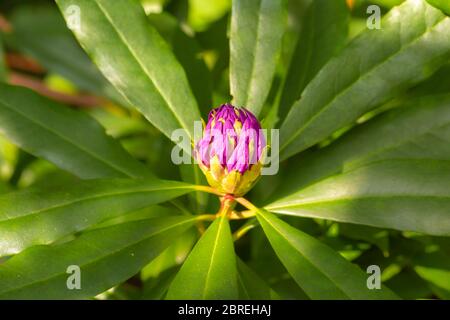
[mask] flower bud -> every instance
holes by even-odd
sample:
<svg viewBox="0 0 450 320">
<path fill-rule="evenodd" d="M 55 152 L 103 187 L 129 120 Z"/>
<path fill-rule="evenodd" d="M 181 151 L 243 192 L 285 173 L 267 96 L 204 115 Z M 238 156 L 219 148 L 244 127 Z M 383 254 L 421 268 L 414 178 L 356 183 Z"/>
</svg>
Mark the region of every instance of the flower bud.
<svg viewBox="0 0 450 320">
<path fill-rule="evenodd" d="M 210 185 L 218 191 L 236 196 L 242 196 L 252 188 L 261 174 L 263 153 L 265 152 L 266 144 L 265 138 L 261 130 L 261 126 L 256 117 L 249 111 L 244 108 L 237 108 L 229 104 L 226 104 L 212 110 L 209 114 L 208 121 L 204 129 L 202 138 L 196 145 L 195 152 L 197 160 Z"/>
</svg>

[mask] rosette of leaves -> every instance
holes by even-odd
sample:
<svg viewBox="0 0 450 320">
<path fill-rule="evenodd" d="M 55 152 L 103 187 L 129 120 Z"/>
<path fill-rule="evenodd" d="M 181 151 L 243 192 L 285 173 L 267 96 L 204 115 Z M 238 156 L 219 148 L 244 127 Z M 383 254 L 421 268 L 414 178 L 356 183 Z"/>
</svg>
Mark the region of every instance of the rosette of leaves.
<svg viewBox="0 0 450 320">
<path fill-rule="evenodd" d="M 60 12 L 54 19 L 64 17 L 75 37 L 66 29 L 27 27 L 16 11 L 12 32 L 4 35 L 2 48 L 12 48 L 33 57 L 50 72 L 61 74 L 91 93 L 125 104 L 124 108 L 108 105 L 99 112 L 69 108 L 24 88 L 0 82 L 0 127 L 5 138 L 19 148 L 12 176 L 0 197 L 0 298 L 5 299 L 348 299 L 449 298 L 450 292 L 450 94 L 448 72 L 450 53 L 450 20 L 445 1 L 407 0 L 396 6 L 385 5 L 380 29 L 361 28 L 367 2 L 329 1 L 233 0 L 223 14 L 195 33 L 182 17 L 186 14 L 176 0 L 165 2 L 163 14 L 148 13 L 137 0 L 55 0 Z M 248 109 L 260 119 L 265 129 L 279 129 L 279 173 L 262 177 L 251 192 L 233 199 L 237 204 L 228 215 L 215 215 L 222 193 L 208 186 L 198 166 L 170 164 L 169 140 L 173 131 L 182 127 L 194 141 L 193 124 L 213 106 L 228 102 Z M 375 264 L 381 272 L 380 287 L 366 270 Z M 27 183 L 27 176 L 40 163 L 41 177 Z M 71 270 L 79 270 L 79 286 L 68 285 L 74 278 Z M 40 31 L 47 35 L 43 43 L 36 43 Z M 1 65 L 1 77 L 7 79 L 8 69 Z"/>
</svg>

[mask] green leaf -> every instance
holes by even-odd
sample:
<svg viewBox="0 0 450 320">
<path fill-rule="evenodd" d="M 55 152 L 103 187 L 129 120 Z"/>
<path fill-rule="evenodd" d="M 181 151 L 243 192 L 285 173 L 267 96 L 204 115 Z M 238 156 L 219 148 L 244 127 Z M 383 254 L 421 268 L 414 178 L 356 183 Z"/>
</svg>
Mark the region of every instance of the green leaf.
<svg viewBox="0 0 450 320">
<path fill-rule="evenodd" d="M 438 10 L 426 4 L 425 0 L 408 0 L 402 5 L 391 10 L 382 21 L 382 30 L 367 30 L 350 43 L 341 53 L 327 64 L 305 89 L 301 99 L 295 103 L 281 127 L 280 137 L 281 143 L 280 149 L 281 159 L 285 159 L 323 140 L 339 129 L 356 121 L 360 116 L 390 99 L 401 92 L 432 74 L 438 67 L 446 62 L 450 54 L 450 18 L 446 17 Z"/>
<path fill-rule="evenodd" d="M 177 59 L 183 67 L 185 71 L 194 95 L 203 114 L 207 114 L 212 106 L 212 76 L 204 60 L 201 55 L 202 51 L 196 38 L 188 35 L 184 32 L 176 18 L 165 12 L 158 14 L 150 14 L 149 19 L 152 24 L 170 45 Z"/>
<path fill-rule="evenodd" d="M 297 283 L 311 298 L 316 299 L 397 299 L 396 295 L 384 286 L 381 290 L 370 290 L 367 286 L 367 279 L 369 275 L 365 273 L 356 266 L 344 259 L 340 254 L 318 241 L 314 238 L 289 225 L 268 212 L 259 209 L 257 216 L 271 244 L 278 256 Z"/>
<path fill-rule="evenodd" d="M 172 217 L 161 219 L 152 219 L 128 223 L 88 232 L 72 241 L 63 244 L 52 246 L 41 246 L 33 247 L 13 257 L 6 262 L 0 265 L 0 299 L 80 299 L 92 297 L 135 275 L 141 268 L 165 249 L 171 242 L 173 238 L 179 235 L 193 225 L 195 218 L 191 217 Z M 69 266 L 76 266 L 80 268 L 81 290 L 68 290 L 67 283 L 71 274 L 65 273 Z"/>
<path fill-rule="evenodd" d="M 28 89 L 8 85 L 0 83 L 0 123 L 1 131 L 13 142 L 28 152 L 36 156 L 41 157 L 53 163 L 59 167 L 84 179 L 118 177 L 152 177 L 153 175 L 146 167 L 131 157 L 121 146 L 118 142 L 106 135 L 103 128 L 92 118 L 81 112 L 74 111 L 39 95 Z"/>
<path fill-rule="evenodd" d="M 230 44 L 231 59 L 230 64 L 230 85 L 234 105 L 246 107 L 256 115 L 260 112 L 268 95 L 273 79 L 278 58 L 280 54 L 286 19 L 286 1 L 282 0 L 239 0 L 232 2 L 232 10 Z"/>
<path fill-rule="evenodd" d="M 98 223 L 147 206 L 172 199 L 189 192 L 190 186 L 179 182 L 156 180 L 90 180 L 88 181 L 81 181 L 73 185 L 63 187 L 59 186 L 40 189 L 26 189 L 22 191 L 0 195 L 0 233 L 2 237 L 0 244 L 0 256 L 16 253 L 32 245 L 49 244 L 62 237 L 87 228 Z"/>
<path fill-rule="evenodd" d="M 441 10 L 448 15 L 450 15 L 450 2 L 447 0 L 427 0 L 428 3 L 432 5 Z"/>
<path fill-rule="evenodd" d="M 56 0 L 67 22 L 72 20 L 70 6 L 79 6 L 81 15 L 81 26 L 72 30 L 79 41 L 105 76 L 130 103 L 141 111 L 148 120 L 170 138 L 173 131 L 180 128 L 185 129 L 189 135 L 193 138 L 194 122 L 200 119 L 198 108 L 194 97 L 189 86 L 185 72 L 166 43 L 149 22 L 139 2 L 131 0 L 121 1 L 97 0 Z"/>
<path fill-rule="evenodd" d="M 7 42 L 17 50 L 33 58 L 49 71 L 60 75 L 74 83 L 79 89 L 108 97 L 113 100 L 120 103 L 124 102 L 122 98 L 96 68 L 85 53 L 80 47 L 67 27 L 57 8 L 49 6 L 20 6 L 14 11 L 10 18 L 13 29 L 12 33 L 6 36 Z"/>
<path fill-rule="evenodd" d="M 328 0 L 314 0 L 309 6 L 305 14 L 305 20 L 302 26 L 302 30 L 292 55 L 289 69 L 287 73 L 280 102 L 280 118 L 284 119 L 287 113 L 294 102 L 299 99 L 305 87 L 325 64 L 332 57 L 342 48 L 346 41 L 348 33 L 349 13 L 345 0 L 330 1 Z"/>
<path fill-rule="evenodd" d="M 402 159 L 376 162 L 323 180 L 287 197 L 270 204 L 266 209 L 275 212 L 285 214 L 319 218 L 377 227 L 420 232 L 433 235 L 450 235 L 450 161 Z"/>
<path fill-rule="evenodd" d="M 404 103 L 401 107 L 380 115 L 349 131 L 330 145 L 317 151 L 301 154 L 293 158 L 288 168 L 282 174 L 282 184 L 270 198 L 276 200 L 285 197 L 325 178 L 344 172 L 349 169 L 380 160 L 409 158 L 418 159 L 450 160 L 450 95 L 446 96 L 432 96 L 420 99 L 416 98 Z"/>
<path fill-rule="evenodd" d="M 214 221 L 203 235 L 190 254 L 172 283 L 167 294 L 167 299 L 238 299 L 238 290 L 236 260 L 229 224 L 227 217 L 223 216 Z"/>
<path fill-rule="evenodd" d="M 265 300 L 280 299 L 277 293 L 273 290 L 252 270 L 240 259 L 237 259 L 238 276 L 238 280 L 240 292 L 240 299 L 251 300 Z"/>
</svg>

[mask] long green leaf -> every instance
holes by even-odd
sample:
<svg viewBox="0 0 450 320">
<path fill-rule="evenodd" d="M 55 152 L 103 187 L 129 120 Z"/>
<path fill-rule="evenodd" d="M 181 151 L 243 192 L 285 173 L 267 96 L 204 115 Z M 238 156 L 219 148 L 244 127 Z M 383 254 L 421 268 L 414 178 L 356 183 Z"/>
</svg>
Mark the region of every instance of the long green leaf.
<svg viewBox="0 0 450 320">
<path fill-rule="evenodd" d="M 384 286 L 379 290 L 370 290 L 367 286 L 367 279 L 369 275 L 364 273 L 363 271 L 343 258 L 340 254 L 318 241 L 314 238 L 296 229 L 264 210 L 259 210 L 257 216 L 271 244 L 278 256 L 297 283 L 311 298 L 316 299 L 397 299 L 396 295 Z"/>
<path fill-rule="evenodd" d="M 332 57 L 343 47 L 347 38 L 349 18 L 349 11 L 345 0 L 337 0 L 333 1 L 325 0 L 314 0 L 309 6 L 305 14 L 305 20 L 302 26 L 302 30 L 293 53 L 289 69 L 287 73 L 280 102 L 280 110 L 279 115 L 281 119 L 284 119 L 289 109 L 295 101 L 299 99 L 305 87 L 325 64 Z"/>
<path fill-rule="evenodd" d="M 196 220 L 192 217 L 173 217 L 161 219 L 152 219 L 128 223 L 88 232 L 72 241 L 59 245 L 33 247 L 12 258 L 0 266 L 0 299 L 80 299 L 92 297 L 135 275 L 142 267 L 158 255 L 170 244 L 172 239 L 188 229 Z M 78 266 L 80 270 L 81 289 L 69 290 L 67 286 L 70 274 L 65 273 L 69 266 Z"/>
<path fill-rule="evenodd" d="M 223 216 L 215 220 L 198 242 L 186 260 L 181 269 L 173 281 L 166 296 L 167 299 L 238 299 L 238 290 L 236 260 L 229 224 L 227 217 Z"/>
<path fill-rule="evenodd" d="M 450 54 L 450 19 L 422 0 L 408 0 L 402 5 L 391 10 L 383 20 L 381 30 L 367 30 L 350 43 L 340 54 L 326 65 L 305 89 L 301 99 L 295 103 L 283 124 L 280 131 L 281 148 L 281 158 L 285 159 L 307 148 L 324 139 L 340 128 L 354 122 L 363 114 L 391 98 L 408 87 L 427 77 L 439 66 L 446 62 Z"/>
<path fill-rule="evenodd" d="M 143 165 L 131 157 L 121 146 L 118 142 L 106 135 L 104 129 L 92 118 L 81 112 L 77 112 L 42 97 L 28 89 L 12 86 L 0 83 L 0 123 L 1 131 L 13 142 L 31 154 L 44 158 L 61 168 L 70 172 L 82 178 L 131 177 L 150 177 L 154 175 Z"/>
<path fill-rule="evenodd" d="M 282 38 L 284 33 L 286 9 L 286 1 L 282 0 L 237 0 L 232 2 L 232 10 L 230 44 L 231 59 L 230 64 L 230 85 L 234 104 L 238 106 L 244 106 L 257 115 L 261 110 L 270 90 L 278 58 L 281 50 Z"/>
<path fill-rule="evenodd" d="M 397 108 L 374 118 L 362 125 L 356 127 L 328 146 L 317 151 L 299 155 L 293 158 L 286 170 L 282 174 L 282 184 L 271 197 L 274 201 L 299 191 L 309 185 L 323 179 L 343 172 L 351 168 L 375 161 L 391 159 L 407 158 L 445 160 L 450 160 L 450 95 L 446 96 L 432 96 L 420 99 L 416 98 L 404 104 L 401 108 Z"/>
<path fill-rule="evenodd" d="M 271 211 L 285 214 L 319 218 L 377 227 L 420 232 L 433 235 L 450 235 L 450 160 L 430 160 L 402 159 L 376 162 L 321 181 L 285 198 L 278 200 L 265 208 Z"/>
<path fill-rule="evenodd" d="M 180 128 L 184 129 L 193 137 L 194 121 L 199 120 L 200 116 L 196 102 L 188 83 L 185 73 L 166 43 L 148 21 L 144 11 L 139 2 L 134 0 L 111 1 L 107 0 L 56 0 L 63 14 L 68 21 L 72 20 L 70 6 L 79 6 L 81 23 L 80 28 L 73 28 L 74 34 L 105 76 L 130 103 L 141 111 L 148 120 L 170 138 L 173 131 Z"/>
<path fill-rule="evenodd" d="M 144 207 L 169 200 L 189 192 L 189 185 L 177 182 L 157 180 L 90 180 L 79 182 L 73 185 L 64 187 L 51 187 L 44 189 L 28 189 L 18 192 L 5 194 L 0 196 L 0 256 L 14 254 L 30 246 L 51 243 L 58 239 L 101 222 Z"/>
</svg>

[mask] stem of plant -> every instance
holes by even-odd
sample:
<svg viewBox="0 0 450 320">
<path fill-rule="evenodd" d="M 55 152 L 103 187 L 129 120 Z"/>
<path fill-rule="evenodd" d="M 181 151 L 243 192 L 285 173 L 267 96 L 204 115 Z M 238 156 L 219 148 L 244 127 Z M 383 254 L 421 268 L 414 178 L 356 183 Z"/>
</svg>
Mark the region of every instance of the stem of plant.
<svg viewBox="0 0 450 320">
<path fill-rule="evenodd" d="M 258 221 L 254 218 L 245 223 L 241 228 L 240 228 L 234 232 L 233 236 L 233 240 L 236 241 L 240 239 L 242 237 L 249 231 L 256 227 L 258 225 Z"/>
</svg>

